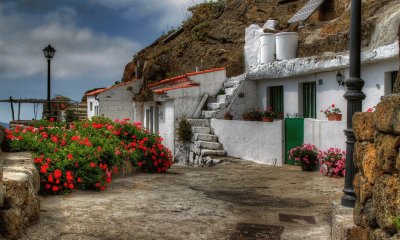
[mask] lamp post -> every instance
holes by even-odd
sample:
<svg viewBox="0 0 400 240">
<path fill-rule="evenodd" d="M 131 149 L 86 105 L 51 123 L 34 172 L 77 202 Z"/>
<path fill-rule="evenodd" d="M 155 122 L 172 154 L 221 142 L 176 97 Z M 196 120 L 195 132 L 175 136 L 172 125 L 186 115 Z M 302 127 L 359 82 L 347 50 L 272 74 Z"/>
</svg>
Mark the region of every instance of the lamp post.
<svg viewBox="0 0 400 240">
<path fill-rule="evenodd" d="M 48 62 L 48 72 L 47 91 L 47 108 L 46 115 L 47 119 L 49 119 L 51 115 L 50 97 L 51 95 L 50 91 L 51 87 L 50 74 L 50 63 L 52 58 L 53 58 L 56 51 L 50 44 L 45 48 L 43 50 L 44 55 Z"/>
<path fill-rule="evenodd" d="M 345 185 L 343 191 L 344 193 L 341 199 L 342 206 L 349 207 L 354 207 L 356 199 L 354 191 L 353 182 L 354 174 L 356 170 L 353 161 L 353 157 L 355 138 L 352 126 L 352 117 L 354 113 L 362 111 L 362 102 L 366 95 L 362 92 L 362 88 L 365 82 L 360 77 L 361 53 L 361 0 L 351 0 L 351 15 L 350 38 L 350 67 L 349 77 L 346 81 L 347 90 L 343 97 L 347 100 L 347 129 L 344 131 L 347 138 L 346 145 L 346 166 Z"/>
</svg>

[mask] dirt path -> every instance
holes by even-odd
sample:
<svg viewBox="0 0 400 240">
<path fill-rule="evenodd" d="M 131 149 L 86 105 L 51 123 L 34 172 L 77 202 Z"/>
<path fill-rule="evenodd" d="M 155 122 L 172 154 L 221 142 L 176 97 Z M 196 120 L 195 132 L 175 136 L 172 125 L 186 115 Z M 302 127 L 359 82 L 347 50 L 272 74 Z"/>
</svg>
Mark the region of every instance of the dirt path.
<svg viewBox="0 0 400 240">
<path fill-rule="evenodd" d="M 59 240 L 66 239 L 195 239 L 256 239 L 256 231 L 261 239 L 273 239 L 274 232 L 278 233 L 283 230 L 282 239 L 330 239 L 330 220 L 331 200 L 340 198 L 344 179 L 334 179 L 323 176 L 319 173 L 301 172 L 299 167 L 291 166 L 277 167 L 261 165 L 246 161 L 226 161 L 216 167 L 208 168 L 195 168 L 174 166 L 168 174 L 163 175 L 137 174 L 131 177 L 118 179 L 113 182 L 109 189 L 103 192 L 79 191 L 66 195 L 41 197 L 41 220 L 24 231 L 23 239 L 55 239 Z"/>
</svg>

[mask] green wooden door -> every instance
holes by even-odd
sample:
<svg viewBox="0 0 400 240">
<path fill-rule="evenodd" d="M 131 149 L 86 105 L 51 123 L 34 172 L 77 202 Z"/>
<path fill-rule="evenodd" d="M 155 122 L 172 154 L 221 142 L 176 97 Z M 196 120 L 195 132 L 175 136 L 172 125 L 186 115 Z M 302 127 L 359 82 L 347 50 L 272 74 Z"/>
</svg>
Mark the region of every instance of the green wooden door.
<svg viewBox="0 0 400 240">
<path fill-rule="evenodd" d="M 303 83 L 303 114 L 304 118 L 316 118 L 316 84 L 315 82 L 311 82 L 309 83 Z"/>
<path fill-rule="evenodd" d="M 304 138 L 304 118 L 286 118 L 285 121 L 285 163 L 288 164 L 292 165 L 296 164 L 294 160 L 289 160 L 289 150 L 293 149 L 294 148 L 303 144 Z"/>
<path fill-rule="evenodd" d="M 283 86 L 277 86 L 275 87 L 270 87 L 269 90 L 269 103 L 272 108 L 273 111 L 277 114 L 284 113 L 284 103 L 283 90 Z"/>
</svg>

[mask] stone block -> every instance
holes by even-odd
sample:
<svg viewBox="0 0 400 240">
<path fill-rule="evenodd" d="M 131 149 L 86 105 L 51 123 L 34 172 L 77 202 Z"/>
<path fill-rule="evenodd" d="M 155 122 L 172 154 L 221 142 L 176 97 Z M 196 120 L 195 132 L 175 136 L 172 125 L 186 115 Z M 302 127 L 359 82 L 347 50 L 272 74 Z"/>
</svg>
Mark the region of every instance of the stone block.
<svg viewBox="0 0 400 240">
<path fill-rule="evenodd" d="M 376 216 L 374 211 L 373 200 L 371 199 L 369 199 L 362 207 L 361 226 L 363 226 L 366 228 L 377 228 L 378 226 L 376 219 Z"/>
<path fill-rule="evenodd" d="M 220 143 L 215 142 L 201 141 L 196 141 L 195 143 L 198 148 L 203 149 L 220 150 L 222 146 L 222 144 Z"/>
<path fill-rule="evenodd" d="M 354 224 L 358 226 L 361 226 L 362 222 L 363 215 L 364 213 L 364 209 L 363 204 L 360 203 L 360 201 L 356 201 L 355 206 L 353 212 L 353 216 Z"/>
<path fill-rule="evenodd" d="M 373 142 L 374 140 L 375 131 L 374 126 L 374 119 L 375 113 L 362 112 L 358 112 L 353 115 L 353 129 L 356 139 L 361 142 L 366 141 Z"/>
<path fill-rule="evenodd" d="M 197 133 L 210 134 L 211 130 L 209 127 L 193 127 L 192 130 L 193 133 Z"/>
<path fill-rule="evenodd" d="M 375 126 L 378 131 L 387 133 L 396 134 L 400 134 L 400 94 L 393 94 L 391 95 L 385 96 L 383 100 L 377 105 L 375 113 Z"/>
<path fill-rule="evenodd" d="M 380 176 L 383 172 L 381 169 L 380 171 L 378 167 L 377 150 L 376 152 L 375 144 L 368 142 L 356 142 L 355 144 L 354 157 L 354 163 L 357 167 L 362 173 L 365 178 L 366 176 L 367 182 L 368 182 L 373 185 L 375 182 L 376 178 Z"/>
<path fill-rule="evenodd" d="M 363 227 L 358 226 L 351 229 L 350 230 L 347 237 L 347 240 L 368 240 L 369 238 L 369 233 L 368 229 L 367 229 Z"/>
<path fill-rule="evenodd" d="M 375 229 L 377 230 L 373 230 L 371 233 L 370 239 L 373 240 L 392 240 L 391 236 L 388 233 L 381 229 Z"/>
<path fill-rule="evenodd" d="M 353 183 L 354 187 L 354 190 L 357 197 L 357 201 L 358 201 L 362 204 L 364 204 L 367 200 L 371 198 L 373 193 L 373 186 L 369 183 L 368 183 L 366 178 L 359 172 L 355 174 L 355 175 Z"/>
<path fill-rule="evenodd" d="M 398 149 L 400 145 L 400 136 L 393 135 L 389 134 L 383 134 L 379 133 L 378 135 L 377 133 L 375 140 L 377 151 L 378 163 L 378 167 L 387 173 L 393 172 L 394 173 L 396 169 L 396 162 L 398 153 Z"/>
<path fill-rule="evenodd" d="M 385 174 L 378 178 L 376 183 L 373 189 L 373 201 L 374 213 L 376 216 L 377 222 L 380 228 L 384 229 L 387 232 L 396 233 L 396 228 L 393 221 L 394 218 L 400 215 L 400 179 L 398 175 L 393 175 Z"/>
</svg>

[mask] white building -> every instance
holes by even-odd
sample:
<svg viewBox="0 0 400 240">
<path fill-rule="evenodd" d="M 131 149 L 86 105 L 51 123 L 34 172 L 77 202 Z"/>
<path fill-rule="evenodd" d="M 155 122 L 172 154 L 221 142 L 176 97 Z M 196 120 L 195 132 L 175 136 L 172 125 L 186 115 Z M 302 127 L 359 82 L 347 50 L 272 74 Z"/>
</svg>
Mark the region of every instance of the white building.
<svg viewBox="0 0 400 240">
<path fill-rule="evenodd" d="M 192 118 L 201 104 L 204 95 L 211 96 L 215 96 L 221 88 L 226 78 L 226 71 L 222 68 L 217 68 L 198 72 L 188 73 L 172 78 L 166 79 L 156 83 L 147 86 L 154 94 L 154 101 L 145 102 L 143 106 L 143 124 L 146 129 L 153 133 L 159 133 L 164 139 L 164 145 L 170 149 L 174 154 L 175 144 L 175 127 L 178 120 L 183 117 Z"/>
<path fill-rule="evenodd" d="M 101 116 L 109 118 L 113 120 L 118 119 L 123 120 L 121 119 L 128 118 L 134 121 L 141 121 L 141 114 L 138 114 L 133 99 L 135 95 L 139 93 L 140 85 L 141 82 L 139 78 L 134 80 L 115 85 L 108 88 L 100 89 L 86 94 L 87 98 L 87 109 L 89 119 L 95 116 Z"/>
<path fill-rule="evenodd" d="M 349 76 L 349 57 L 348 52 L 338 53 L 322 53 L 318 56 L 289 59 L 260 64 L 260 37 L 263 29 L 253 24 L 246 31 L 245 57 L 247 66 L 246 76 L 237 91 L 242 93 L 242 97 L 235 97 L 229 110 L 235 119 L 242 119 L 242 113 L 254 109 L 264 110 L 270 105 L 275 112 L 281 112 L 285 116 L 284 120 L 276 119 L 274 123 L 227 121 L 214 119 L 210 122 L 216 134 L 220 134 L 219 138 L 229 156 L 239 157 L 264 163 L 281 165 L 285 163 L 286 153 L 289 149 L 303 143 L 312 143 L 322 150 L 332 147 L 346 148 L 344 130 L 347 126 L 347 101 L 343 96 L 346 90 L 346 86 L 339 86 L 336 77 L 339 72 L 345 81 Z M 363 91 L 366 97 L 363 103 L 363 111 L 374 107 L 380 101 L 381 97 L 392 93 L 393 85 L 398 73 L 399 65 L 399 43 L 396 41 L 391 44 L 380 46 L 374 49 L 367 49 L 362 51 L 361 77 L 364 81 Z M 327 109 L 332 103 L 341 109 L 343 116 L 342 121 L 335 122 L 328 121 L 321 110 Z M 301 132 L 296 133 L 299 141 L 293 141 L 293 129 L 288 129 L 288 122 L 291 116 L 303 116 L 304 120 Z M 242 130 L 233 132 L 228 129 L 240 129 Z M 280 133 L 275 132 L 278 127 Z M 221 109 L 222 112 L 229 109 Z"/>
</svg>

